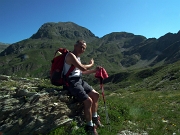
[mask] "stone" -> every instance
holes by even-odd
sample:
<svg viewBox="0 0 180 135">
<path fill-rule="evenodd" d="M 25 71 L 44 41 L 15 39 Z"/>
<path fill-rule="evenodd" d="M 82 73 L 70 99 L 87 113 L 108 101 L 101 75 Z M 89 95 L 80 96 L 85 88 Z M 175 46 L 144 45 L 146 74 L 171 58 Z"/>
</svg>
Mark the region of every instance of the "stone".
<svg viewBox="0 0 180 135">
<path fill-rule="evenodd" d="M 48 134 L 52 130 L 60 126 L 65 125 L 70 125 L 72 121 L 76 121 L 82 123 L 83 118 L 81 115 L 77 116 L 77 112 L 83 112 L 82 107 L 79 102 L 72 102 L 73 98 L 70 98 L 67 91 L 55 88 L 42 88 L 37 84 L 42 80 L 37 78 L 32 79 L 22 78 L 0 75 L 0 81 L 3 81 L 3 86 L 0 85 L 0 131 L 6 135 L 13 135 L 17 134 L 21 135 L 30 134 Z M 8 84 L 15 84 L 10 86 Z M 4 84 L 7 84 L 5 87 Z"/>
</svg>

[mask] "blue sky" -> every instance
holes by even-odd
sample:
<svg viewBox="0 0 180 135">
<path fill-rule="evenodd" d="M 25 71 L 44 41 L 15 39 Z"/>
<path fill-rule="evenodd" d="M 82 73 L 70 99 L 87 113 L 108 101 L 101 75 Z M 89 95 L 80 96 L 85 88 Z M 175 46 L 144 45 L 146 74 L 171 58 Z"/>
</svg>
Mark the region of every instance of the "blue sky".
<svg viewBox="0 0 180 135">
<path fill-rule="evenodd" d="M 151 38 L 153 37 L 158 38 L 169 32 L 173 33 L 177 33 L 180 29 L 180 0 L 0 0 L 0 42 L 7 43 L 14 43 L 28 38 L 32 36 L 44 23 L 51 22 L 66 22 L 68 21 L 73 22 L 88 29 L 97 36 L 101 37 L 112 32 L 128 32 L 132 33 L 136 35 L 142 35 L 147 38 Z"/>
</svg>

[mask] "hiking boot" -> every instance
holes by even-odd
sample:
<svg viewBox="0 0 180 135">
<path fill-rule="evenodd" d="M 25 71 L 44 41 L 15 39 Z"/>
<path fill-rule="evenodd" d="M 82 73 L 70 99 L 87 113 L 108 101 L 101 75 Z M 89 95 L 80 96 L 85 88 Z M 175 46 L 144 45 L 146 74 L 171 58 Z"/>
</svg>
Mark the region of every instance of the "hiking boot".
<svg viewBox="0 0 180 135">
<path fill-rule="evenodd" d="M 85 128 L 85 132 L 86 130 L 87 135 L 98 135 L 98 134 L 95 127 L 93 126 L 86 125 Z"/>
<path fill-rule="evenodd" d="M 98 115 L 97 117 L 93 117 L 92 119 L 93 123 L 96 125 L 96 129 L 98 127 L 104 127 L 103 123 L 102 125 L 100 121 L 100 116 Z"/>
</svg>

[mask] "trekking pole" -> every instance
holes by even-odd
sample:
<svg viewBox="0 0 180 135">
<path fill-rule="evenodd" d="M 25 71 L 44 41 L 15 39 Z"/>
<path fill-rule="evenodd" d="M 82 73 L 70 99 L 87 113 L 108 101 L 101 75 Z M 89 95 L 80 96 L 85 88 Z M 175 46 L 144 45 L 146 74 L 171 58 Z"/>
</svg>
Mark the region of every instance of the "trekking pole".
<svg viewBox="0 0 180 135">
<path fill-rule="evenodd" d="M 108 128 L 110 132 L 111 130 L 110 121 L 107 108 L 106 103 L 104 92 L 103 82 L 102 84 L 103 80 L 103 78 L 100 78 L 100 84 L 102 92 L 102 95 L 104 103 L 105 110 L 106 118 L 106 125 L 108 125 Z"/>
<path fill-rule="evenodd" d="M 102 68 L 98 68 L 100 69 L 96 71 L 95 77 L 99 79 L 100 81 L 100 86 L 102 91 L 102 95 L 104 103 L 106 118 L 106 125 L 109 125 L 109 130 L 111 130 L 110 122 L 107 109 L 105 98 L 104 91 L 103 83 L 103 79 L 109 78 L 108 77 L 108 75 L 105 69 L 101 67 Z"/>
</svg>

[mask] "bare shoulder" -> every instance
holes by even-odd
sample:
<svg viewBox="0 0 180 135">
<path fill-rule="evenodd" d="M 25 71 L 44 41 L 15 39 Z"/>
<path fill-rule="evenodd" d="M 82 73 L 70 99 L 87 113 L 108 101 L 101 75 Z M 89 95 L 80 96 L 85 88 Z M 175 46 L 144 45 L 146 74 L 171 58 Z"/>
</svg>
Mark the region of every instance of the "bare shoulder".
<svg viewBox="0 0 180 135">
<path fill-rule="evenodd" d="M 69 53 L 66 58 L 66 63 L 70 65 L 73 65 L 81 70 L 81 71 L 85 71 L 86 69 L 85 68 L 77 58 L 73 53 Z"/>
<path fill-rule="evenodd" d="M 76 57 L 73 53 L 69 52 L 67 55 L 67 59 L 75 59 Z"/>
<path fill-rule="evenodd" d="M 66 57 L 66 63 L 71 65 L 71 63 L 72 65 L 75 60 L 76 62 L 76 57 L 73 53 L 69 52 Z"/>
</svg>

